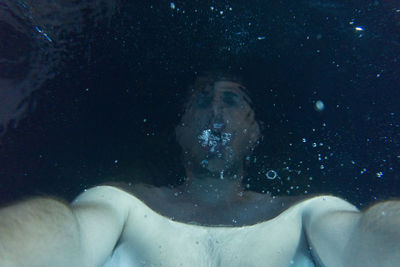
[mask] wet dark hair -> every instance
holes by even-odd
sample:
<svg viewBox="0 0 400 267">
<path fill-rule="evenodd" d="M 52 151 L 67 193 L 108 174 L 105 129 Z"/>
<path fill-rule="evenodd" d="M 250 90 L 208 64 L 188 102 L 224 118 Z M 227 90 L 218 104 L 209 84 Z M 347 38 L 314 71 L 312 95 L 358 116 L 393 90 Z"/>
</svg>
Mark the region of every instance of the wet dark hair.
<svg viewBox="0 0 400 267">
<path fill-rule="evenodd" d="M 204 85 L 204 83 L 214 83 L 220 81 L 228 81 L 235 82 L 244 86 L 246 86 L 244 79 L 242 76 L 231 71 L 227 70 L 211 70 L 209 71 L 201 72 L 197 77 L 193 87 Z"/>
<path fill-rule="evenodd" d="M 251 97 L 248 90 L 246 89 L 247 85 L 243 76 L 232 71 L 228 70 L 213 70 L 209 71 L 206 71 L 199 74 L 196 79 L 192 87 L 193 90 L 203 89 L 206 85 L 211 85 L 215 83 L 215 82 L 224 81 L 228 81 L 237 83 L 241 85 L 241 90 L 246 93 L 249 97 Z"/>
</svg>

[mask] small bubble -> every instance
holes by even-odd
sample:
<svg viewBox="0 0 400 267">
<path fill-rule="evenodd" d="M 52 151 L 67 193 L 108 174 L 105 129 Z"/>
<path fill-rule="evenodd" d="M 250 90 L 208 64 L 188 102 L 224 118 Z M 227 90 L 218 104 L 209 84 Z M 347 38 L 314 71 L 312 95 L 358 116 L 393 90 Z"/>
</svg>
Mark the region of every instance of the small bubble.
<svg viewBox="0 0 400 267">
<path fill-rule="evenodd" d="M 314 148 L 317 147 L 317 143 L 312 143 L 312 147 Z"/>
</svg>

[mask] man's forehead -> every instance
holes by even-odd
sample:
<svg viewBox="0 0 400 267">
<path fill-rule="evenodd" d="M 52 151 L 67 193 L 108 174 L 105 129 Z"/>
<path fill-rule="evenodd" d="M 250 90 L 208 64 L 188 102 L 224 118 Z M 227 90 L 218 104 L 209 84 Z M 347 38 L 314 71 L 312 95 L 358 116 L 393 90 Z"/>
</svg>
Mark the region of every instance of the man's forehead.
<svg viewBox="0 0 400 267">
<path fill-rule="evenodd" d="M 251 99 L 250 98 L 246 92 L 246 88 L 241 84 L 236 82 L 228 81 L 217 81 L 212 84 L 213 85 L 208 85 L 200 91 L 217 93 L 220 92 L 220 93 L 229 92 L 233 92 L 244 98 L 247 102 L 251 103 Z"/>
</svg>

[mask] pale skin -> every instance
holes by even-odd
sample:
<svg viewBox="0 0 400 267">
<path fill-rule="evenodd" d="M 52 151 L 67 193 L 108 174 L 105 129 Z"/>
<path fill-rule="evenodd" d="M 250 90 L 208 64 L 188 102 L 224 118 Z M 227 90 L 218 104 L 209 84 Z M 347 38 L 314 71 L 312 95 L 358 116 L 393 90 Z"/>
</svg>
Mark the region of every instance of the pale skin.
<svg viewBox="0 0 400 267">
<path fill-rule="evenodd" d="M 191 155 L 184 157 L 187 176 L 185 183 L 174 189 L 137 185 L 122 190 L 112 186 L 98 186 L 84 192 L 70 204 L 49 198 L 37 198 L 20 202 L 0 209 L 0 266 L 119 266 L 123 262 L 128 266 L 311 266 L 317 263 L 327 266 L 400 266 L 400 202 L 389 201 L 376 204 L 362 212 L 348 202 L 332 196 L 311 197 L 305 200 L 278 198 L 245 190 L 239 181 L 243 175 L 243 157 L 250 153 L 259 137 L 259 128 L 254 119 L 254 115 L 239 84 L 228 81 L 218 81 L 204 91 L 201 99 L 194 97 L 195 101 L 189 104 L 182 119 L 183 125 L 176 127 L 178 141 L 184 150 L 191 150 Z M 216 139 L 229 132 L 230 138 L 226 146 L 199 145 L 199 140 L 189 138 L 198 136 L 209 128 Z M 207 164 L 199 164 L 207 158 Z M 308 251 L 312 247 L 312 256 Z"/>
</svg>

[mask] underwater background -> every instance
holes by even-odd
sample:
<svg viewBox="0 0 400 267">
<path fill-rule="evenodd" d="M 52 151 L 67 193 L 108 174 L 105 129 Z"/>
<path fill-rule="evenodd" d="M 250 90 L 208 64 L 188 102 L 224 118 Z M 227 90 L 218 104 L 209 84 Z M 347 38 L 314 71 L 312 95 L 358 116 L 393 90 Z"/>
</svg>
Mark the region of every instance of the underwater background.
<svg viewBox="0 0 400 267">
<path fill-rule="evenodd" d="M 344 198 L 361 208 L 372 202 L 400 196 L 400 3 L 396 1 L 316 1 L 310 0 L 288 1 L 110 1 L 4 1 L 0 5 L 0 204 L 32 195 L 54 195 L 70 200 L 86 188 L 106 182 L 143 182 L 155 185 L 177 185 L 184 180 L 181 151 L 175 139 L 174 128 L 179 123 L 188 89 L 198 73 L 214 69 L 231 70 L 243 76 L 252 99 L 257 117 L 263 124 L 263 137 L 248 165 L 249 176 L 244 182 L 249 190 L 279 195 L 333 194 Z M 279 176 L 272 181 L 265 176 L 272 169 Z"/>
</svg>

